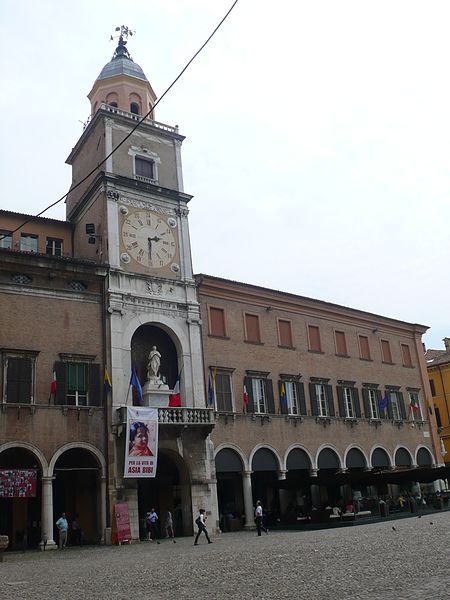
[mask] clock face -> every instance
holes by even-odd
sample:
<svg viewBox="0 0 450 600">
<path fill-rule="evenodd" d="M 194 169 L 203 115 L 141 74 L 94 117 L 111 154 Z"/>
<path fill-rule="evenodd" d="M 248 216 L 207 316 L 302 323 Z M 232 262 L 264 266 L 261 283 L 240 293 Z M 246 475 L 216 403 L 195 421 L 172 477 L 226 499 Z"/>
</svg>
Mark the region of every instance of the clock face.
<svg viewBox="0 0 450 600">
<path fill-rule="evenodd" d="M 177 251 L 176 235 L 173 234 L 177 223 L 174 218 L 165 219 L 160 214 L 143 210 L 130 213 L 124 219 L 121 232 L 123 245 L 126 251 L 122 256 L 122 262 L 129 262 L 129 258 L 124 260 L 125 256 L 130 257 L 145 268 L 160 269 L 169 265 L 175 273 L 180 268 L 173 262 Z"/>
</svg>

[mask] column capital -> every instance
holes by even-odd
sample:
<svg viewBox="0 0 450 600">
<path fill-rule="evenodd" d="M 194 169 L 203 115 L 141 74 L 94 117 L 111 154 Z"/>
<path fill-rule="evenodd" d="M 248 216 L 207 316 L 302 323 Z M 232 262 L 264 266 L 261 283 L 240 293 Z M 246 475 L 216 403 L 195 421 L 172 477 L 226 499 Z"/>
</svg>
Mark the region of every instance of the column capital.
<svg viewBox="0 0 450 600">
<path fill-rule="evenodd" d="M 41 478 L 41 482 L 47 484 L 52 484 L 56 477 L 53 475 L 51 476 L 42 476 Z"/>
<path fill-rule="evenodd" d="M 286 476 L 287 470 L 281 469 L 277 471 L 278 476 L 278 480 L 285 480 L 286 478 Z"/>
<path fill-rule="evenodd" d="M 242 473 L 243 476 L 246 477 L 250 478 L 253 472 L 252 470 L 243 470 Z"/>
<path fill-rule="evenodd" d="M 309 470 L 309 473 L 310 477 L 317 477 L 318 471 L 318 469 L 315 469 L 313 468 Z"/>
</svg>

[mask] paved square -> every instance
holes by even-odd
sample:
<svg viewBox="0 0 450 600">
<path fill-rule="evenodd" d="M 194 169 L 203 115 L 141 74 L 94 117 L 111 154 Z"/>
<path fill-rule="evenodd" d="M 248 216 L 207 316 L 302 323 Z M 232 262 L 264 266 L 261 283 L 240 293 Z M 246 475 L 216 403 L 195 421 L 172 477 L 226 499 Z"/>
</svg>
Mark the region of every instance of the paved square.
<svg viewBox="0 0 450 600">
<path fill-rule="evenodd" d="M 432 515 L 344 528 L 302 532 L 271 532 L 258 538 L 255 533 L 238 532 L 215 537 L 211 546 L 203 539 L 198 547 L 193 547 L 193 538 L 179 538 L 176 545 L 165 539 L 159 545 L 148 542 L 119 547 L 69 548 L 65 551 L 6 554 L 4 563 L 0 565 L 0 598 L 4 600 L 41 599 L 78 600 L 127 599 L 238 599 L 353 599 L 450 599 L 449 543 L 450 539 L 450 511 Z"/>
</svg>

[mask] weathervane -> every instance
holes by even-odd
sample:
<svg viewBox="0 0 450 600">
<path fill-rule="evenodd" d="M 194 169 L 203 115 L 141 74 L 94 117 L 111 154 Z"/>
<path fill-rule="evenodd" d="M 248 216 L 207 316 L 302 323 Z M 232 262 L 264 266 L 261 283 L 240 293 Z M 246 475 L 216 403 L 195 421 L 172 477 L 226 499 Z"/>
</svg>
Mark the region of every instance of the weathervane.
<svg viewBox="0 0 450 600">
<path fill-rule="evenodd" d="M 110 35 L 110 41 L 114 41 L 114 39 L 119 39 L 118 45 L 115 52 L 113 59 L 117 56 L 121 56 L 125 55 L 131 59 L 131 57 L 126 47 L 128 37 L 134 35 L 136 31 L 132 31 L 128 26 L 123 25 L 115 28 L 115 32 L 121 32 L 117 35 Z"/>
</svg>

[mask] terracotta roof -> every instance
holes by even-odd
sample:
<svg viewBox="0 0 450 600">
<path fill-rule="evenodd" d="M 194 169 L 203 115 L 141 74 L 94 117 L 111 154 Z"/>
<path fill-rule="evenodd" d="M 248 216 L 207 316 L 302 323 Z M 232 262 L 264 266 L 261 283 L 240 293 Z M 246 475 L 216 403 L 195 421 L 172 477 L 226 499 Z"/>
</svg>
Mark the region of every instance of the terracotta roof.
<svg viewBox="0 0 450 600">
<path fill-rule="evenodd" d="M 425 353 L 425 358 L 427 367 L 431 367 L 448 363 L 450 363 L 450 351 L 442 350 L 428 349 Z"/>
</svg>

